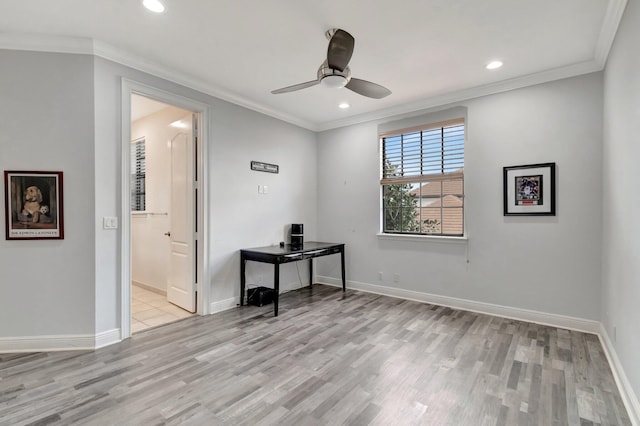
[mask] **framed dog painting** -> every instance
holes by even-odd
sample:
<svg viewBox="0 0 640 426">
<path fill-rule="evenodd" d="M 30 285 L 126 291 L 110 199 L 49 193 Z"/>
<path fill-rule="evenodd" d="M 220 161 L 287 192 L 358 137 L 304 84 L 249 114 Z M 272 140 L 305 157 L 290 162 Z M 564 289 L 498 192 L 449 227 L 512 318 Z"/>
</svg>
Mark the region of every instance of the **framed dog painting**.
<svg viewBox="0 0 640 426">
<path fill-rule="evenodd" d="M 64 239 L 63 216 L 63 172 L 28 171 L 4 171 L 6 240 L 33 239 Z"/>
</svg>

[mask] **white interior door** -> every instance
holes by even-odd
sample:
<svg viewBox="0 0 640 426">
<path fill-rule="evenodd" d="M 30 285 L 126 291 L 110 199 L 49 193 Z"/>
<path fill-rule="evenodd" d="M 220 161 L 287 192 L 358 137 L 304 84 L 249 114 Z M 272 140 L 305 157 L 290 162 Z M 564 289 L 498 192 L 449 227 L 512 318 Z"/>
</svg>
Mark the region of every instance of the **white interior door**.
<svg viewBox="0 0 640 426">
<path fill-rule="evenodd" d="M 190 312 L 196 312 L 195 251 L 195 245 L 194 170 L 195 157 L 194 152 L 194 137 L 193 124 L 195 117 L 190 116 L 182 122 L 188 122 L 189 127 L 184 129 L 171 140 L 171 174 L 170 219 L 170 260 L 167 293 L 168 301 Z"/>
</svg>

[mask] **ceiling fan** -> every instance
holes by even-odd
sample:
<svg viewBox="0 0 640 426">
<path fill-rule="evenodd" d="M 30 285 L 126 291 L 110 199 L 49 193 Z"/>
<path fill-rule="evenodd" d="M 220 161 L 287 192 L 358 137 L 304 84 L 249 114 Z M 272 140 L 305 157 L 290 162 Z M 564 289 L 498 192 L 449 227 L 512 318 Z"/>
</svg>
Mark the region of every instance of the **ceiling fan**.
<svg viewBox="0 0 640 426">
<path fill-rule="evenodd" d="M 353 53 L 355 40 L 352 35 L 341 29 L 330 29 L 325 34 L 329 40 L 329 44 L 327 54 L 327 59 L 322 63 L 317 72 L 317 79 L 310 81 L 274 90 L 270 93 L 277 94 L 291 92 L 321 84 L 326 87 L 335 88 L 345 87 L 350 90 L 361 95 L 372 98 L 379 99 L 383 98 L 391 94 L 390 90 L 378 84 L 368 81 L 351 77 L 351 70 L 347 67 Z"/>
</svg>

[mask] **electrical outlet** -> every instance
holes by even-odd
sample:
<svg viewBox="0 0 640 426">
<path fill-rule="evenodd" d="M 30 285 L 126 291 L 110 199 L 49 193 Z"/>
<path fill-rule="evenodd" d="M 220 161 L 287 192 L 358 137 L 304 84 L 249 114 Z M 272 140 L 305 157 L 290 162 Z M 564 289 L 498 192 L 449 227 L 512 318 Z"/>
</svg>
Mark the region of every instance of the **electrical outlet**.
<svg viewBox="0 0 640 426">
<path fill-rule="evenodd" d="M 260 276 L 258 276 L 257 281 L 258 284 L 262 284 L 263 282 L 263 278 L 260 274 Z"/>
<path fill-rule="evenodd" d="M 378 272 L 378 279 L 379 281 L 383 281 L 383 272 Z"/>
<path fill-rule="evenodd" d="M 400 281 L 400 274 L 396 273 L 395 272 L 393 277 L 394 283 L 399 283 Z"/>
</svg>

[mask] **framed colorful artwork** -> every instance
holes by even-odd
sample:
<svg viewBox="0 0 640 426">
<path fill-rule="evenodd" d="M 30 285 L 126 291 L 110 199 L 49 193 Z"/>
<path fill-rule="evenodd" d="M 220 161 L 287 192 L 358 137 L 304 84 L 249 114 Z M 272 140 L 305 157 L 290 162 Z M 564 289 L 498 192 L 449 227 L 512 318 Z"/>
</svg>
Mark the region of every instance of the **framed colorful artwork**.
<svg viewBox="0 0 640 426">
<path fill-rule="evenodd" d="M 555 163 L 544 163 L 538 164 L 507 167 L 503 167 L 504 216 L 515 215 L 546 215 L 555 216 L 556 212 L 555 199 Z"/>
</svg>

